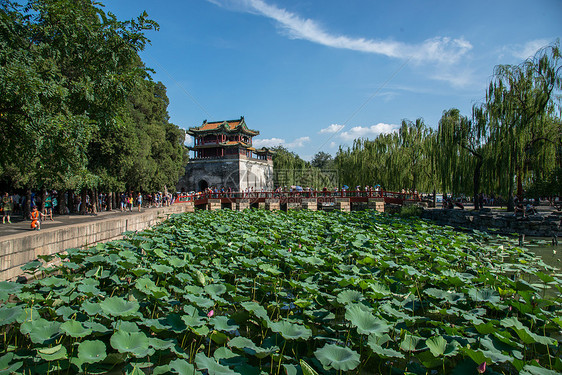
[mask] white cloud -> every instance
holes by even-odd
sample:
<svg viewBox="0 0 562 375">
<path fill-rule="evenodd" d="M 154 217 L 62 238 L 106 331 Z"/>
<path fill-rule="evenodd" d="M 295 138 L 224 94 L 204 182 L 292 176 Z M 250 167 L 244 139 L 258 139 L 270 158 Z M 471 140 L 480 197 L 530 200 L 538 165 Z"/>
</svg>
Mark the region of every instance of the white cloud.
<svg viewBox="0 0 562 375">
<path fill-rule="evenodd" d="M 280 138 L 275 138 L 263 139 L 259 138 L 261 139 L 254 139 L 253 142 L 253 146 L 256 148 L 267 147 L 269 148 L 285 144 L 285 140 Z"/>
<path fill-rule="evenodd" d="M 193 137 L 186 133 L 185 135 L 184 144 L 184 145 L 191 146 L 193 145 Z"/>
<path fill-rule="evenodd" d="M 507 47 L 513 56 L 521 60 L 525 60 L 533 57 L 538 50 L 548 45 L 549 41 L 545 39 L 536 39 L 538 40 L 533 40 L 526 43 L 522 45 L 515 45 Z"/>
<path fill-rule="evenodd" d="M 304 146 L 304 144 L 310 141 L 310 137 L 306 136 L 304 137 L 300 137 L 296 139 L 292 142 L 288 143 L 285 144 L 286 147 L 291 148 L 299 148 Z"/>
<path fill-rule="evenodd" d="M 340 131 L 344 126 L 344 125 L 333 124 L 325 128 L 321 129 L 319 132 L 319 134 L 332 133 L 336 133 Z"/>
<path fill-rule="evenodd" d="M 406 59 L 410 58 L 416 61 L 434 62 L 450 64 L 456 62 L 472 48 L 472 44 L 463 38 L 454 38 L 438 36 L 427 40 L 420 44 L 409 44 L 388 40 L 378 40 L 350 37 L 343 35 L 333 35 L 312 19 L 303 18 L 291 12 L 273 5 L 268 4 L 262 0 L 208 0 L 214 4 L 234 9 L 244 7 L 246 11 L 261 15 L 277 21 L 280 27 L 290 38 L 307 40 L 311 42 L 335 48 L 346 49 L 382 55 L 395 58 Z"/>
<path fill-rule="evenodd" d="M 300 137 L 296 139 L 291 142 L 287 142 L 286 140 L 281 138 L 257 139 L 253 139 L 253 146 L 256 148 L 267 147 L 269 148 L 277 146 L 283 146 L 289 148 L 297 148 L 304 147 L 305 143 L 310 142 L 310 137 L 306 136 L 304 137 Z"/>
<path fill-rule="evenodd" d="M 394 132 L 398 130 L 400 126 L 391 124 L 378 123 L 378 124 L 366 127 L 358 126 L 352 128 L 348 131 L 341 132 L 339 135 L 340 138 L 345 141 L 351 141 L 358 138 L 374 138 L 380 134 L 384 134 Z"/>
</svg>

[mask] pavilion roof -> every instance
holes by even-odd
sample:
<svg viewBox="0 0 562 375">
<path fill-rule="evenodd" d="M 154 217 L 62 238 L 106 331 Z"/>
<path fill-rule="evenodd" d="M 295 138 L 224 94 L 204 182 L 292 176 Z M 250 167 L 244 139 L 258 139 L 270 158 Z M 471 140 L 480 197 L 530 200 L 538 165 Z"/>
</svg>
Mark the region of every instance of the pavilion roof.
<svg viewBox="0 0 562 375">
<path fill-rule="evenodd" d="M 243 116 L 240 117 L 242 118 L 234 120 L 218 121 L 208 122 L 206 119 L 201 126 L 197 127 L 192 127 L 188 129 L 187 133 L 192 136 L 208 134 L 225 133 L 243 133 L 250 136 L 254 136 L 259 135 L 259 131 L 253 130 L 248 128 L 246 124 Z"/>
</svg>

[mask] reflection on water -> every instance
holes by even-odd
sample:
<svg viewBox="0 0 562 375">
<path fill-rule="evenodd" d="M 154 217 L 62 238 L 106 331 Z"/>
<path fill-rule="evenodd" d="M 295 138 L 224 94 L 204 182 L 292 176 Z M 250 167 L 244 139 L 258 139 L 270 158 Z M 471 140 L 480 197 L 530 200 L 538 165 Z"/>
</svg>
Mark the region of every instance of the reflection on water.
<svg viewBox="0 0 562 375">
<path fill-rule="evenodd" d="M 559 245 L 552 245 L 552 239 L 544 238 L 533 238 L 525 241 L 524 245 L 526 248 L 542 258 L 546 264 L 558 268 L 558 270 L 562 270 L 562 239 L 559 239 Z"/>
</svg>

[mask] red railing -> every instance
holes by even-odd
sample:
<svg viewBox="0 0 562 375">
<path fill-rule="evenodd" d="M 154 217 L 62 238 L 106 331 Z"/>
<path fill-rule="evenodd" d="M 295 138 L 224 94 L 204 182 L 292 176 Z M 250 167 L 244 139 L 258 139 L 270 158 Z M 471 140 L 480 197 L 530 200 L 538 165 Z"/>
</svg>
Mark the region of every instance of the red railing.
<svg viewBox="0 0 562 375">
<path fill-rule="evenodd" d="M 420 196 L 416 193 L 406 193 L 386 191 L 362 191 L 350 190 L 328 191 L 265 191 L 243 192 L 203 192 L 191 194 L 177 195 L 177 201 L 181 202 L 198 201 L 209 199 L 219 199 L 229 201 L 240 199 L 258 199 L 256 200 L 292 198 L 294 199 L 311 198 L 350 198 L 350 202 L 359 202 L 366 201 L 370 198 L 383 198 L 386 203 L 392 203 L 401 204 L 405 201 L 420 201 Z"/>
</svg>

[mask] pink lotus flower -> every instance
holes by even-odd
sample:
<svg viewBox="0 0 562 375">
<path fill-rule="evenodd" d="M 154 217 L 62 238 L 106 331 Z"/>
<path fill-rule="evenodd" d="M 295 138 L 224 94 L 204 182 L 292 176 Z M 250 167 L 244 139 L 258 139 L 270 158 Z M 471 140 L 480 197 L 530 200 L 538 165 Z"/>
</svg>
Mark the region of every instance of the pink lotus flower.
<svg viewBox="0 0 562 375">
<path fill-rule="evenodd" d="M 214 314 L 214 310 L 210 310 L 207 314 L 207 318 L 208 316 L 209 318 L 213 316 Z"/>
<path fill-rule="evenodd" d="M 298 244 L 299 248 L 299 249 L 303 247 L 302 246 L 299 242 L 299 246 Z"/>
<path fill-rule="evenodd" d="M 477 368 L 478 373 L 482 374 L 486 372 L 486 362 L 484 362 L 480 364 Z"/>
<path fill-rule="evenodd" d="M 291 248 L 289 248 L 288 251 L 291 252 L 292 252 Z"/>
</svg>

